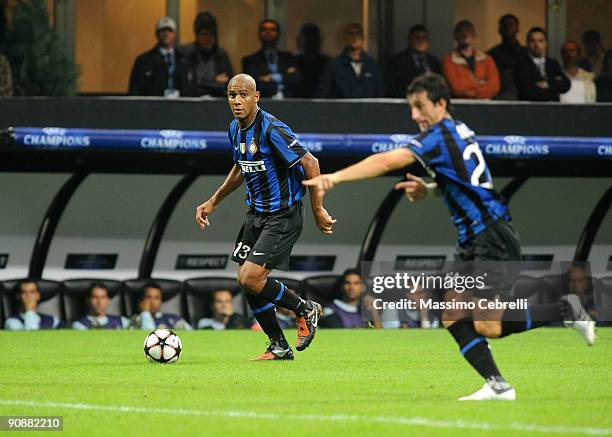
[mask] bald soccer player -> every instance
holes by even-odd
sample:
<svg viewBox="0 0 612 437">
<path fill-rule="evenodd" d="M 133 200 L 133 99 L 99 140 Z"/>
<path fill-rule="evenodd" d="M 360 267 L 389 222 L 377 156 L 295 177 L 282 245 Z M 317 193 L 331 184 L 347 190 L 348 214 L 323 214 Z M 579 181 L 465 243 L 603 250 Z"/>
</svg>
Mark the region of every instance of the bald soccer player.
<svg viewBox="0 0 612 437">
<path fill-rule="evenodd" d="M 209 218 L 223 199 L 245 182 L 247 211 L 242 227 L 238 234 L 231 259 L 240 265 L 238 273 L 238 282 L 245 294 L 253 314 L 270 340 L 270 344 L 266 351 L 254 360 L 293 360 L 293 353 L 276 318 L 275 309 L 276 305 L 295 312 L 298 326 L 296 349 L 301 351 L 307 348 L 313 340 L 322 311 L 321 305 L 313 301 L 303 300 L 281 282 L 268 278 L 273 269 L 288 270 L 291 251 L 301 232 L 303 225 L 303 208 L 301 200 L 306 193 L 301 181 L 318 176 L 320 172 L 317 159 L 305 148 L 287 125 L 258 107 L 260 94 L 252 77 L 245 74 L 238 74 L 231 79 L 227 86 L 228 102 L 235 119 L 229 124 L 228 135 L 232 150 L 234 164 L 223 183 L 210 198 L 196 208 L 196 220 L 202 230 L 211 225 Z M 320 231 L 325 234 L 331 234 L 334 221 L 323 206 L 322 200 L 312 189 L 310 198 L 314 218 Z"/>
</svg>

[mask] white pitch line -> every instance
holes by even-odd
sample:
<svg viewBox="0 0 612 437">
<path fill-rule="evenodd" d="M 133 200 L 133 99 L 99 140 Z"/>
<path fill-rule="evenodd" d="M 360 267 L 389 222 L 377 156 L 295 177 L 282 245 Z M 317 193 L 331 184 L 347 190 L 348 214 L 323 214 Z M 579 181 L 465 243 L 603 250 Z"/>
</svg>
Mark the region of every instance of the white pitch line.
<svg viewBox="0 0 612 437">
<path fill-rule="evenodd" d="M 464 421 L 460 419 L 454 420 L 439 420 L 420 417 L 384 416 L 350 415 L 340 414 L 331 415 L 266 413 L 243 411 L 214 411 L 177 408 L 178 409 L 144 407 L 124 405 L 103 405 L 80 403 L 43 402 L 23 400 L 16 400 L 0 399 L 0 405 L 8 405 L 50 408 L 63 408 L 67 409 L 129 413 L 181 415 L 188 416 L 256 419 L 263 420 L 308 420 L 326 422 L 356 422 L 428 427 L 432 428 L 469 429 L 486 431 L 499 430 L 507 430 L 540 433 L 561 433 L 595 435 L 599 436 L 612 435 L 612 428 L 574 427 L 553 426 L 513 422 L 508 424 Z"/>
</svg>

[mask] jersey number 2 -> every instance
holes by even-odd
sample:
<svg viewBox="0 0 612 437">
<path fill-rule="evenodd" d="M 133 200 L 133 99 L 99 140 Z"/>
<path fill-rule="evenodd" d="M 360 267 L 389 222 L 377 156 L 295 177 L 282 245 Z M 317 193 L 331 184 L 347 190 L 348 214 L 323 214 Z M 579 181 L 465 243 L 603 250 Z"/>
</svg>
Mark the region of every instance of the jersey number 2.
<svg viewBox="0 0 612 437">
<path fill-rule="evenodd" d="M 492 189 L 493 187 L 490 177 L 486 168 L 486 164 L 478 143 L 475 142 L 471 143 L 464 149 L 463 156 L 464 161 L 469 161 L 473 155 L 476 159 L 477 164 L 471 176 L 470 181 L 472 185 L 488 189 Z M 483 174 L 485 174 L 485 182 L 479 182 Z"/>
</svg>

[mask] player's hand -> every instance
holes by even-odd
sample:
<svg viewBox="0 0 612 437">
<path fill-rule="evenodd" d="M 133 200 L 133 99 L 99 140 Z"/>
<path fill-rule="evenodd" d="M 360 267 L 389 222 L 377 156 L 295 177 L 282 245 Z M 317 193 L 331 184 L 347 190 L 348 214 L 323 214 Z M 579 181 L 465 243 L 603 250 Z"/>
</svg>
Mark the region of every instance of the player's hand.
<svg viewBox="0 0 612 437">
<path fill-rule="evenodd" d="M 338 221 L 332 218 L 325 208 L 321 207 L 314 211 L 313 210 L 315 220 L 318 228 L 321 232 L 328 235 L 332 234 L 332 226 Z"/>
<path fill-rule="evenodd" d="M 303 185 L 315 187 L 320 194 L 324 194 L 335 186 L 337 182 L 337 176 L 334 174 L 322 174 L 313 178 L 303 181 Z"/>
<path fill-rule="evenodd" d="M 425 199 L 427 196 L 427 191 L 426 182 L 421 178 L 411 174 L 412 173 L 406 173 L 407 181 L 400 182 L 395 185 L 395 190 L 404 190 L 406 197 L 412 202 L 419 200 Z"/>
<path fill-rule="evenodd" d="M 208 216 L 214 212 L 215 207 L 209 199 L 208 201 L 200 205 L 196 209 L 196 214 L 195 219 L 198 224 L 203 231 L 206 227 L 211 225 L 209 221 Z"/>
<path fill-rule="evenodd" d="M 149 299 L 145 298 L 146 299 L 142 299 L 139 304 L 139 308 L 140 312 L 150 312 L 151 308 L 151 303 Z"/>
</svg>

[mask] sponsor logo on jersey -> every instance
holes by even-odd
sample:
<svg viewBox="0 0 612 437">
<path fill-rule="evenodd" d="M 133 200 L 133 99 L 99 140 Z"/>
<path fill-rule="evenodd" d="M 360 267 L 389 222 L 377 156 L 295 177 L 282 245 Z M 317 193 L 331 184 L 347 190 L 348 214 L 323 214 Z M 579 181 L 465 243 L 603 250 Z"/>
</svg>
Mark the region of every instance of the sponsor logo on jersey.
<svg viewBox="0 0 612 437">
<path fill-rule="evenodd" d="M 240 161 L 239 159 L 238 163 L 241 167 L 241 168 L 244 173 L 253 173 L 266 171 L 266 167 L 264 162 L 263 160 L 257 161 Z"/>
</svg>

